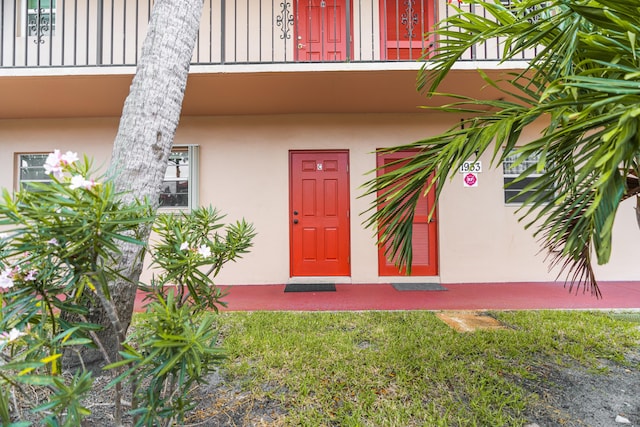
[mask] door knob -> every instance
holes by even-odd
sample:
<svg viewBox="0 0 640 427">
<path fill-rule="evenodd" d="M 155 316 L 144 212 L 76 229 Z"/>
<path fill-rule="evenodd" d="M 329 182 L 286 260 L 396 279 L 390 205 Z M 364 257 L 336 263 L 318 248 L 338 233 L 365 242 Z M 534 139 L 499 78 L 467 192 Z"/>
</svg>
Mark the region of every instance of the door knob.
<svg viewBox="0 0 640 427">
<path fill-rule="evenodd" d="M 298 211 L 294 210 L 293 213 L 293 215 L 298 215 Z"/>
<path fill-rule="evenodd" d="M 305 46 L 305 44 L 299 43 L 298 42 L 298 46 L 297 44 L 298 49 L 303 49 Z"/>
<path fill-rule="evenodd" d="M 298 222 L 298 219 L 294 219 L 293 222 L 293 224 L 298 224 L 299 220 Z"/>
</svg>

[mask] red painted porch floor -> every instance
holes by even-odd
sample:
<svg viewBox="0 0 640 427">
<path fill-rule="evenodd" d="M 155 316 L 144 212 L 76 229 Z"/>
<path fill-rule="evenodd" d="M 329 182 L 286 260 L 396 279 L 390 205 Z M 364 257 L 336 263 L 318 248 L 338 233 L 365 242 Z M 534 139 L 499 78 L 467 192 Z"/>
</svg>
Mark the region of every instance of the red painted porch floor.
<svg viewBox="0 0 640 427">
<path fill-rule="evenodd" d="M 570 309 L 607 309 L 640 310 L 640 281 L 631 282 L 600 282 L 602 297 L 598 299 L 581 289 L 576 293 L 575 288 L 571 293 L 563 283 L 543 282 L 442 284 L 446 291 L 398 291 L 390 284 L 337 284 L 335 292 L 284 292 L 285 285 L 250 285 L 220 286 L 229 293 L 223 300 L 229 305 L 223 311 L 347 311 L 372 310 L 503 310 Z M 136 310 L 142 310 L 141 297 L 136 300 Z"/>
</svg>

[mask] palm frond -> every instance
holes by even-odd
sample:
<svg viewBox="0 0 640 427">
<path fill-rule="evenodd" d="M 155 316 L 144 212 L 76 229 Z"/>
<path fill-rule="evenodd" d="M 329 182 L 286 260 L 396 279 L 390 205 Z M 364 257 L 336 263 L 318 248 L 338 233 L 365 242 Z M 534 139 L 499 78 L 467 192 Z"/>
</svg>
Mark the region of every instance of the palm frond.
<svg viewBox="0 0 640 427">
<path fill-rule="evenodd" d="M 462 123 L 442 133 L 399 148 L 417 150 L 413 158 L 391 173 L 383 174 L 365 183 L 365 194 L 376 195 L 367 224 L 371 228 L 381 227 L 380 243 L 387 246 L 391 256 L 404 266 L 411 262 L 411 219 L 417 201 L 431 175 L 439 198 L 445 181 L 452 176 L 462 163 L 493 148 L 492 163 L 500 163 L 515 150 L 522 156 L 537 155 L 537 163 L 524 171 L 518 179 L 531 181 L 518 195 L 527 199 L 520 212 L 527 228 L 533 227 L 551 267 L 559 269 L 571 286 L 600 295 L 592 264 L 594 256 L 598 263 L 607 263 L 611 255 L 613 223 L 620 203 L 627 198 L 640 195 L 638 160 L 640 156 L 640 69 L 636 39 L 640 34 L 640 0 L 617 1 L 613 0 L 515 0 L 510 8 L 498 1 L 468 0 L 471 8 L 482 8 L 486 14 L 482 16 L 454 7 L 456 13 L 439 23 L 433 33 L 439 40 L 430 62 L 424 65 L 418 77 L 418 88 L 432 97 L 445 95 L 455 101 L 430 109 L 463 115 Z M 471 99 L 460 95 L 438 93 L 437 89 L 458 60 L 475 45 L 490 40 L 501 40 L 505 60 L 515 59 L 525 51 L 536 51 L 535 57 L 522 72 L 511 74 L 509 80 L 497 82 L 482 73 L 483 80 L 515 101 Z M 521 131 L 542 117 L 549 121 L 542 135 L 519 148 Z"/>
</svg>

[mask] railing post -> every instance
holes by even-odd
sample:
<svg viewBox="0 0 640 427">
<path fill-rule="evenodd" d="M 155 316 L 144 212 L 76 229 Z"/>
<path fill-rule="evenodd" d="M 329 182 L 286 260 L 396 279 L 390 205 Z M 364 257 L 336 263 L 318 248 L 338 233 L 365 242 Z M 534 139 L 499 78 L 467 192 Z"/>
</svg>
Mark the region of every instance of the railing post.
<svg viewBox="0 0 640 427">
<path fill-rule="evenodd" d="M 428 30 L 430 32 L 434 30 L 436 25 L 441 19 L 441 15 L 440 4 L 438 0 L 432 0 L 433 6 L 433 15 L 430 19 Z M 434 45 L 430 48 L 431 52 L 429 56 L 437 49 L 439 41 L 439 36 L 433 33 L 431 42 Z M 448 3 L 445 3 L 444 7 L 448 9 Z"/>
<path fill-rule="evenodd" d="M 3 12 L 2 17 L 0 17 L 0 67 L 2 67 L 4 63 L 4 34 L 5 22 L 4 24 L 5 18 L 5 9 L 4 0 L 0 0 L 0 8 Z"/>
<path fill-rule="evenodd" d="M 102 65 L 103 61 L 103 42 L 104 30 L 103 26 L 104 22 L 104 7 L 103 0 L 98 0 L 97 11 L 97 23 L 96 46 L 96 65 Z"/>
<path fill-rule="evenodd" d="M 352 58 L 351 57 L 352 36 L 351 31 L 351 7 L 352 3 L 351 0 L 347 0 L 345 5 L 346 23 L 345 25 L 346 29 L 346 51 L 347 49 L 346 56 L 346 62 L 350 62 Z M 335 14 L 334 17 L 335 20 Z"/>
<path fill-rule="evenodd" d="M 226 40 L 226 0 L 221 0 L 221 38 L 220 55 L 221 53 L 220 63 L 223 64 L 226 62 L 226 54 L 225 50 Z"/>
</svg>

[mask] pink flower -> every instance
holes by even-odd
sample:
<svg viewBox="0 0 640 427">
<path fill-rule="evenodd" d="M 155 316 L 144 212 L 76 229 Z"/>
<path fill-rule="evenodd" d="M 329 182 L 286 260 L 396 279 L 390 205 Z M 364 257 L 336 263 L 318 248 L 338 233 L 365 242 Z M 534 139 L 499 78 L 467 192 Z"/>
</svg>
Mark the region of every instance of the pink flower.
<svg viewBox="0 0 640 427">
<path fill-rule="evenodd" d="M 59 244 L 59 243 L 56 238 L 51 238 L 53 239 L 50 239 L 47 243 L 50 245 L 54 246 L 58 246 Z"/>
<path fill-rule="evenodd" d="M 64 155 L 60 156 L 60 160 L 62 164 L 66 165 L 70 165 L 72 164 L 78 160 L 78 156 L 76 152 L 67 151 Z"/>
<path fill-rule="evenodd" d="M 36 278 L 38 272 L 35 270 L 30 270 L 24 278 L 25 281 L 34 281 Z"/>
<path fill-rule="evenodd" d="M 5 270 L 0 273 L 0 288 L 7 289 L 11 288 L 14 286 L 13 277 L 14 272 L 12 268 L 8 267 Z"/>
<path fill-rule="evenodd" d="M 92 180 L 86 180 L 83 176 L 79 175 L 76 175 L 71 178 L 70 187 L 70 189 L 73 189 L 84 188 L 88 190 L 92 188 L 96 185 L 94 181 Z"/>
<path fill-rule="evenodd" d="M 70 165 L 77 161 L 78 159 L 77 153 L 72 152 L 68 150 L 65 154 L 61 154 L 60 150 L 55 149 L 53 153 L 50 153 L 47 158 L 44 165 L 45 172 L 48 174 L 52 174 L 59 179 L 63 176 L 64 168 L 65 167 Z"/>
<path fill-rule="evenodd" d="M 76 175 L 71 178 L 70 189 L 75 189 L 79 188 L 83 186 L 85 180 L 83 176 L 79 175 Z"/>
<path fill-rule="evenodd" d="M 26 333 L 20 331 L 15 328 L 14 327 L 11 331 L 0 334 L 0 345 L 4 345 L 11 342 L 16 340 L 17 339 L 22 336 L 27 335 Z"/>
<path fill-rule="evenodd" d="M 45 162 L 44 167 L 46 173 L 51 175 L 52 174 L 57 178 L 61 178 L 63 173 L 61 161 L 62 161 L 62 157 L 60 151 L 56 149 L 54 152 L 49 154 Z"/>
<path fill-rule="evenodd" d="M 98 184 L 92 179 L 90 180 L 85 180 L 84 183 L 84 188 L 88 190 L 90 190 Z"/>
<path fill-rule="evenodd" d="M 189 244 L 187 242 L 183 242 L 180 246 L 180 250 L 182 251 L 190 249 L 189 248 Z"/>
<path fill-rule="evenodd" d="M 209 258 L 211 255 L 211 249 L 207 246 L 203 244 L 198 248 L 198 252 L 201 256 L 205 258 Z"/>
</svg>

